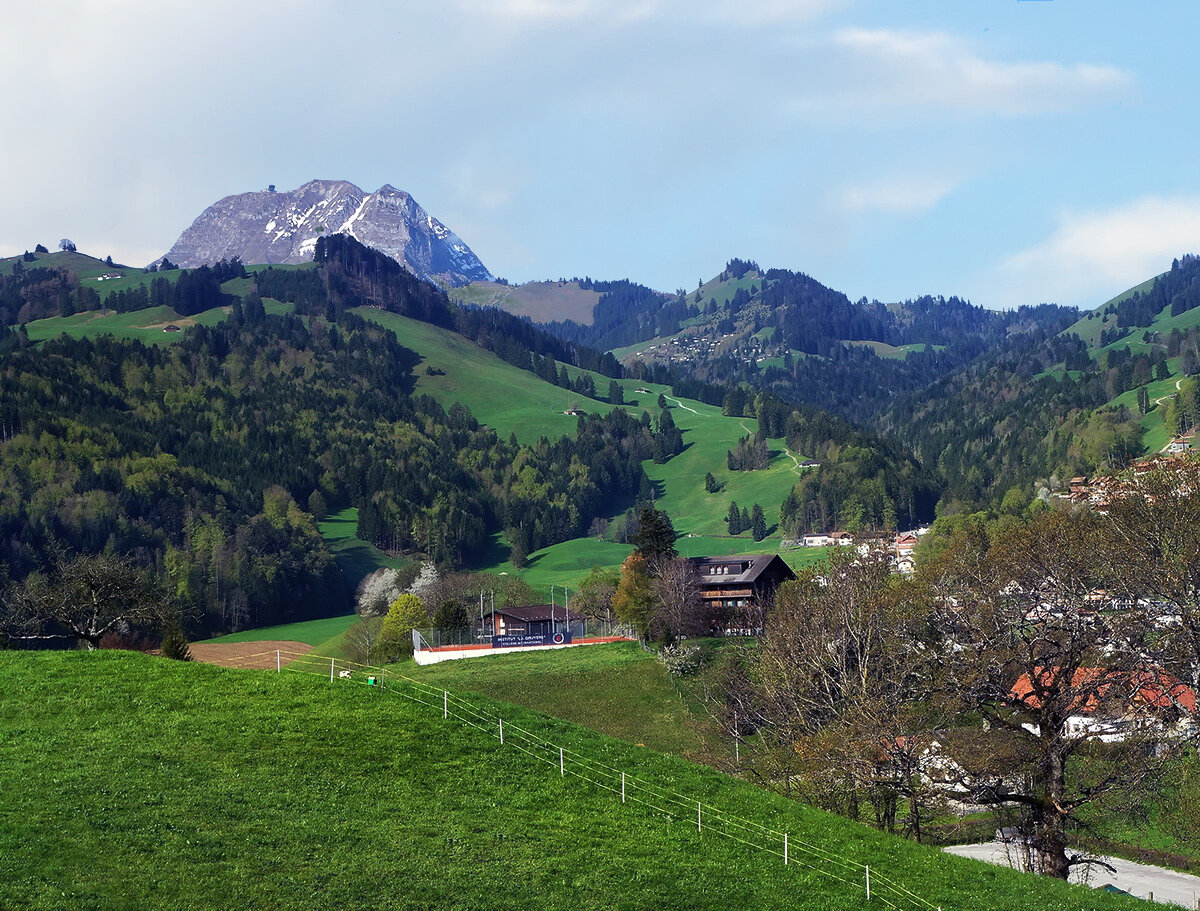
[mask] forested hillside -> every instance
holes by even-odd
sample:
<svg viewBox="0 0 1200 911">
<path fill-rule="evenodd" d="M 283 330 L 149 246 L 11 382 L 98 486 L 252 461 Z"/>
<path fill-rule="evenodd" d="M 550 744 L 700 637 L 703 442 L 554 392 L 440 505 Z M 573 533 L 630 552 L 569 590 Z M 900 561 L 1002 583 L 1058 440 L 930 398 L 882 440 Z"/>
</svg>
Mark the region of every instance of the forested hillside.
<svg viewBox="0 0 1200 911">
<path fill-rule="evenodd" d="M 576 438 L 527 448 L 482 429 L 464 408 L 444 409 L 429 397 L 411 395 L 414 357 L 387 331 L 346 313 L 334 325 L 318 317 L 275 317 L 249 306 L 216 328 L 194 327 L 175 345 L 160 349 L 109 337 L 78 341 L 62 338 L 34 347 L 10 330 L 0 355 L 0 447 L 6 469 L 0 494 L 0 565 L 16 580 L 43 565 L 56 546 L 90 552 L 109 547 L 136 554 L 157 566 L 184 599 L 201 608 L 210 627 L 273 622 L 331 611 L 347 601 L 337 573 L 314 528 L 312 516 L 338 505 L 360 505 L 365 535 L 394 549 L 413 549 L 452 565 L 492 532 L 508 526 L 529 550 L 580 534 L 611 499 L 634 495 L 645 483 L 640 461 L 653 455 L 657 432 L 621 411 L 585 424 Z"/>
<path fill-rule="evenodd" d="M 92 553 L 113 548 L 151 566 L 183 602 L 195 608 L 201 628 L 216 630 L 281 622 L 335 612 L 348 606 L 346 586 L 316 530 L 315 519 L 345 506 L 357 507 L 359 536 L 393 553 L 419 554 L 447 567 L 469 564 L 501 534 L 514 559 L 586 534 L 666 491 L 699 516 L 728 506 L 720 490 L 777 491 L 761 505 L 775 516 L 796 456 L 774 451 L 768 483 L 741 484 L 767 466 L 752 458 L 738 464 L 700 428 L 686 477 L 672 470 L 649 481 L 645 467 L 669 464 L 688 445 L 665 400 L 624 400 L 638 383 L 629 379 L 599 387 L 587 366 L 621 372 L 614 360 L 548 336 L 527 321 L 493 309 L 457 306 L 386 258 L 347 239 L 322 242 L 314 267 L 246 267 L 236 261 L 194 270 L 124 274 L 99 303 L 115 315 L 95 318 L 81 338 L 53 337 L 52 323 L 71 328 L 80 314 L 40 321 L 41 344 L 31 341 L 23 323 L 0 342 L 0 452 L 7 469 L 0 485 L 0 573 L 13 582 L 50 565 L 59 551 Z M 803 476 L 820 507 L 805 510 L 804 527 L 831 526 L 847 516 L 865 526 L 929 515 L 935 495 L 929 476 L 914 477 L 903 453 L 820 412 L 716 387 L 695 387 L 747 430 L 741 447 L 764 452 L 766 435 L 823 462 Z M 549 389 L 562 386 L 592 405 L 558 438 L 518 437 L 484 426 L 453 396 L 437 401 L 416 391 L 418 356 L 399 342 L 393 330 L 360 317 L 385 311 L 487 351 Z M 103 333 L 144 312 L 183 324 L 173 335 L 146 327 L 127 339 Z M 27 304 L 52 299 L 29 269 L 13 268 L 5 285 Z M 56 293 L 89 285 L 64 268 L 56 272 Z M 705 473 L 729 477 L 704 493 Z M 423 378 L 446 372 L 427 362 Z M 511 396 L 520 384 L 500 383 Z M 139 337 L 171 344 L 142 345 Z"/>
<path fill-rule="evenodd" d="M 1175 434 L 1188 431 L 1200 420 L 1195 385 L 1189 378 L 1200 372 L 1200 259 L 1189 256 L 1176 261 L 1169 272 L 1095 310 L 1060 333 L 1032 332 L 920 391 L 900 399 L 882 416 L 882 427 L 908 442 L 925 465 L 936 466 L 945 479 L 948 497 L 963 504 L 997 503 L 1011 490 L 1014 500 L 1025 500 L 1073 475 L 1120 469 L 1145 452 L 1159 449 Z"/>
<path fill-rule="evenodd" d="M 925 296 L 892 305 L 863 299 L 856 302 L 805 274 L 778 269 L 762 270 L 756 263 L 735 259 L 715 278 L 692 291 L 664 299 L 627 282 L 614 284 L 596 308 L 593 326 L 553 322 L 545 327 L 558 336 L 600 347 L 613 348 L 635 375 L 653 376 L 655 367 L 666 366 L 677 376 L 720 386 L 747 384 L 792 401 L 812 404 L 862 423 L 874 419 L 899 395 L 925 387 L 1013 337 L 1041 331 L 1057 332 L 1078 318 L 1076 309 L 1044 306 L 1001 312 L 978 307 L 960 299 Z"/>
</svg>

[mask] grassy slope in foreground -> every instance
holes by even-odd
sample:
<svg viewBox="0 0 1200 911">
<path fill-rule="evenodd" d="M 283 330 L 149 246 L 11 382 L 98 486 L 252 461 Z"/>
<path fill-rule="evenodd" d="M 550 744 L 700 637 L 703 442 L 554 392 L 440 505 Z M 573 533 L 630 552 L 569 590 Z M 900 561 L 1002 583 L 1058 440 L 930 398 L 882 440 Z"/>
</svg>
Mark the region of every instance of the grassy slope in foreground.
<svg viewBox="0 0 1200 911">
<path fill-rule="evenodd" d="M 424 667 L 408 664 L 404 672 L 420 680 L 456 691 L 470 690 L 492 698 L 534 709 L 631 743 L 698 760 L 711 752 L 720 734 L 690 714 L 665 671 L 653 655 L 636 643 L 616 643 L 569 649 L 494 656 L 485 659 L 450 661 Z"/>
<path fill-rule="evenodd" d="M 493 737 L 394 694 L 321 678 L 186 665 L 129 653 L 9 653 L 0 654 L 0 783 L 0 906 L 35 908 L 387 908 L 740 908 L 857 909 L 864 906 L 861 886 L 828 877 L 837 864 L 824 861 L 820 871 L 802 866 L 801 841 L 822 845 L 836 860 L 865 861 L 947 910 L 1144 908 L 1140 903 L 943 855 L 794 803 L 690 763 L 623 743 L 518 708 L 472 700 L 522 728 L 604 763 L 791 835 L 793 865 L 695 827 L 690 818 L 672 819 L 556 769 Z"/>
</svg>

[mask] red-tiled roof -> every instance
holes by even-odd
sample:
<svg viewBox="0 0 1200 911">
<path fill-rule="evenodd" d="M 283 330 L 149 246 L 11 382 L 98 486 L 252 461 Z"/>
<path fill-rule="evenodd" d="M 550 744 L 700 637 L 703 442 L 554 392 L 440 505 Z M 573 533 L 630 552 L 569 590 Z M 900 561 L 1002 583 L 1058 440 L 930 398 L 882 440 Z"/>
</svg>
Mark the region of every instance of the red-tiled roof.
<svg viewBox="0 0 1200 911">
<path fill-rule="evenodd" d="M 1160 670 L 1110 671 L 1103 668 L 1077 668 L 1072 677 L 1071 688 L 1079 693 L 1070 709 L 1073 713 L 1088 714 L 1095 712 L 1102 700 L 1122 697 L 1139 706 L 1162 709 L 1177 707 L 1192 714 L 1196 714 L 1197 700 L 1195 691 L 1175 677 Z M 1041 699 L 1036 695 L 1033 679 L 1026 673 L 1020 676 L 1014 684 L 1010 693 L 1011 700 L 1036 709 L 1041 707 Z M 1054 685 L 1059 668 L 1038 669 L 1035 673 L 1042 688 Z"/>
</svg>

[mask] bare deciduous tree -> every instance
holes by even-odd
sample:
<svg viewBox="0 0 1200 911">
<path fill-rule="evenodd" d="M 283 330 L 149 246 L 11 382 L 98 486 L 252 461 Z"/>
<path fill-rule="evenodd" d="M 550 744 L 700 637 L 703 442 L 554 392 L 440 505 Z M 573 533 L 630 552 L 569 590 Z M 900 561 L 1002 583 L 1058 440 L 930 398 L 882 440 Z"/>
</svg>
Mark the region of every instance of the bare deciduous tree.
<svg viewBox="0 0 1200 911">
<path fill-rule="evenodd" d="M 1107 593 L 1121 582 L 1111 556 L 1112 539 L 1107 518 L 1088 511 L 1050 512 L 998 535 L 994 541 L 951 545 L 940 568 L 937 625 L 944 644 L 942 674 L 930 697 L 966 714 L 977 713 L 988 723 L 987 731 L 961 729 L 946 739 L 946 761 L 940 765 L 940 786 L 977 805 L 1019 808 L 1025 819 L 1037 870 L 1064 879 L 1073 866 L 1096 862 L 1084 853 L 1068 850 L 1068 831 L 1083 809 L 1115 791 L 1129 791 L 1155 775 L 1166 755 L 1184 742 L 1177 738 L 1160 738 L 1156 732 L 1177 710 L 1182 684 L 1163 668 L 1162 643 L 1139 602 L 1112 605 Z"/>
<path fill-rule="evenodd" d="M 926 791 L 920 765 L 930 739 L 921 736 L 930 729 L 928 686 L 930 672 L 924 638 L 924 605 L 915 584 L 892 574 L 886 553 L 839 552 L 833 556 L 828 571 L 819 575 L 811 571 L 782 586 L 767 622 L 760 663 L 765 738 L 786 749 L 797 773 L 817 791 L 812 795 L 828 807 L 856 817 L 862 800 L 871 800 L 882 828 L 894 829 L 898 800 L 908 801 L 908 826 L 919 839 Z"/>
<path fill-rule="evenodd" d="M 179 615 L 164 588 L 144 570 L 129 559 L 118 555 L 100 554 L 58 558 L 50 573 L 32 575 L 19 585 L 9 586 L 0 600 L 0 627 L 8 637 L 16 641 L 43 642 L 75 640 L 95 649 L 106 635 L 141 628 L 161 629 Z"/>
<path fill-rule="evenodd" d="M 661 556 L 648 561 L 654 595 L 654 627 L 657 633 L 673 641 L 681 636 L 695 636 L 707 632 L 701 611 L 700 598 L 700 579 L 695 567 L 688 559 Z"/>
</svg>

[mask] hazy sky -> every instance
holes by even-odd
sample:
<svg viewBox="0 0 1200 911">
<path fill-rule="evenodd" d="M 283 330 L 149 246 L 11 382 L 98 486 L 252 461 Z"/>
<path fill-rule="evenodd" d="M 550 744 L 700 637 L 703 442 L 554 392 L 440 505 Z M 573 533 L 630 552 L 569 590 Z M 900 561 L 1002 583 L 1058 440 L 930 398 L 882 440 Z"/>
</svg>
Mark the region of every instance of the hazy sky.
<svg viewBox="0 0 1200 911">
<path fill-rule="evenodd" d="M 492 271 L 514 281 L 561 276 L 626 277 L 666 290 L 693 286 L 735 256 L 806 272 L 851 296 L 895 300 L 923 293 L 957 294 L 994 308 L 1048 300 L 1090 306 L 1165 268 L 1181 252 L 1200 252 L 1200 119 L 1195 116 L 1200 5 L 1193 0 L 1149 4 L 1095 0 L 891 0 L 395 0 L 346 4 L 300 0 L 60 0 L 9 11 L 0 30 L 0 79 L 9 89 L 0 142 L 0 254 L 10 254 L 69 236 L 86 252 L 140 265 L 163 253 L 198 213 L 221 196 L 274 185 L 288 190 L 312 178 L 345 178 L 370 191 L 387 182 L 404 189 L 461 236 Z"/>
</svg>

